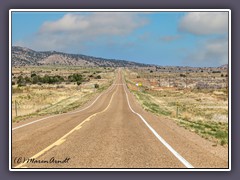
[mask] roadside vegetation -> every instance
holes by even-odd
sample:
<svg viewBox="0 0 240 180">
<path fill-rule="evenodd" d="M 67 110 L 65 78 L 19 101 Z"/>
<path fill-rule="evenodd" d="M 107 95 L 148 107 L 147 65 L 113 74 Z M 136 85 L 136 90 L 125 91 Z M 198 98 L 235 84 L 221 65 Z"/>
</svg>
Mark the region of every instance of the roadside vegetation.
<svg viewBox="0 0 240 180">
<path fill-rule="evenodd" d="M 113 81 L 115 69 L 111 68 L 93 68 L 71 67 L 48 67 L 27 67 L 13 68 L 12 73 L 12 121 L 17 122 L 34 117 L 56 114 L 67 113 L 65 112 L 71 111 L 80 107 L 86 103 L 95 96 L 110 86 Z"/>
<path fill-rule="evenodd" d="M 128 86 L 131 91 L 135 96 L 144 109 L 157 115 L 167 117 L 175 121 L 178 125 L 198 134 L 200 136 L 213 142 L 213 146 L 216 146 L 218 144 L 223 146 L 227 146 L 228 142 L 228 93 L 227 89 L 223 88 L 219 89 L 207 89 L 191 88 L 161 87 L 157 89 L 150 87 L 147 83 L 140 87 L 136 87 L 136 82 L 144 82 L 137 73 L 134 74 L 132 71 L 127 70 L 123 73 L 125 73 L 125 78 Z"/>
</svg>

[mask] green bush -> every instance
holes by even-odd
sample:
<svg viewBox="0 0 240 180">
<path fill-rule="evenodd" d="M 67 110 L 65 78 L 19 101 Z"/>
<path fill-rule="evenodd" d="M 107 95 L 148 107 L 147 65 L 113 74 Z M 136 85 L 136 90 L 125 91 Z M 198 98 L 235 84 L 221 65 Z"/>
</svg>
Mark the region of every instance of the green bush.
<svg viewBox="0 0 240 180">
<path fill-rule="evenodd" d="M 70 82 L 75 82 L 79 81 L 82 82 L 83 80 L 83 78 L 81 74 L 72 74 L 74 75 L 70 75 L 69 74 L 68 79 Z"/>
</svg>

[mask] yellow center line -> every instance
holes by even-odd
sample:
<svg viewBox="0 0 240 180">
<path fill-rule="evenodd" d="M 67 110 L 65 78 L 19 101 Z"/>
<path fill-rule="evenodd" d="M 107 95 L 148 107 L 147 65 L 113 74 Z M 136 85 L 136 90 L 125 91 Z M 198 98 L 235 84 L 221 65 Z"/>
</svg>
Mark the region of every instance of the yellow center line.
<svg viewBox="0 0 240 180">
<path fill-rule="evenodd" d="M 103 110 L 94 114 L 93 114 L 87 118 L 82 122 L 70 131 L 55 142 L 44 149 L 30 158 L 28 159 L 35 159 L 37 158 L 51 149 L 56 146 L 60 145 L 64 142 L 65 142 L 67 137 L 75 131 L 80 129 L 85 122 L 90 121 L 91 118 L 104 112 L 109 108 L 112 101 L 113 97 L 116 93 L 118 89 L 119 86 L 118 85 L 116 90 L 111 97 L 110 101 L 107 107 Z M 16 166 L 14 167 L 16 168 L 20 168 L 26 164 L 28 162 L 24 162 L 20 164 Z"/>
</svg>

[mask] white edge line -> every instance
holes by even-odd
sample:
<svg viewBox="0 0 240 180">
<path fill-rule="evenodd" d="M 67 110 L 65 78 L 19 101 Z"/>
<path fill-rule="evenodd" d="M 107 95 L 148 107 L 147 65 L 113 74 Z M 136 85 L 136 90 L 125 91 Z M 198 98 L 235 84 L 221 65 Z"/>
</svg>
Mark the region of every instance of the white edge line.
<svg viewBox="0 0 240 180">
<path fill-rule="evenodd" d="M 58 116 L 73 114 L 78 113 L 87 109 L 91 107 L 102 95 L 112 90 L 115 85 L 116 84 L 112 84 L 110 88 L 106 91 L 100 94 L 90 105 L 78 111 L 71 112 L 67 113 L 59 114 L 51 116 L 50 116 L 36 120 L 22 125 L 18 126 L 14 128 L 12 128 L 12 132 L 13 131 L 20 128 L 36 123 L 40 121 L 41 121 L 51 118 Z"/>
<path fill-rule="evenodd" d="M 129 107 L 132 112 L 140 117 L 140 118 L 145 124 L 152 132 L 165 147 L 170 151 L 171 151 L 174 156 L 180 161 L 188 168 L 195 168 L 186 160 L 176 151 L 158 134 L 146 121 L 140 114 L 134 111 L 130 105 L 127 93 L 125 87 L 127 86 L 124 86 L 124 89 L 126 96 L 128 104 Z"/>
</svg>

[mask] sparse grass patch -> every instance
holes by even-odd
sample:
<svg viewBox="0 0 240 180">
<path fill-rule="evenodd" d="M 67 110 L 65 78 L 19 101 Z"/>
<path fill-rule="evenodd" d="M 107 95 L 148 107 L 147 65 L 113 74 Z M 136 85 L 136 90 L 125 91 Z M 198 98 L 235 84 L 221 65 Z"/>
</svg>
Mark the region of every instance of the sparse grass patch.
<svg viewBox="0 0 240 180">
<path fill-rule="evenodd" d="M 149 96 L 145 93 L 143 92 L 133 91 L 131 91 L 135 94 L 142 104 L 144 108 L 145 109 L 153 113 L 168 116 L 172 113 L 171 112 L 163 108 L 157 104 L 153 102 L 150 99 L 149 101 Z"/>
<path fill-rule="evenodd" d="M 181 119 L 179 121 L 178 119 L 178 124 L 183 127 L 190 130 L 195 132 L 204 138 L 215 142 L 223 146 L 223 145 L 228 144 L 228 123 L 214 122 L 196 121 L 189 121 Z"/>
<path fill-rule="evenodd" d="M 54 84 L 27 84 L 27 86 L 21 87 L 17 87 L 17 85 L 12 85 L 12 121 L 15 122 L 19 121 L 33 117 L 56 114 L 64 113 L 78 108 L 95 96 L 95 95 L 100 93 L 106 89 L 113 83 L 114 73 L 113 69 L 103 70 L 103 68 L 86 69 L 78 67 L 58 67 L 58 70 L 56 72 L 56 67 L 20 67 L 25 70 L 20 72 L 25 76 L 29 76 L 33 74 L 38 74 L 44 76 L 49 73 L 57 75 L 59 74 L 66 78 L 73 74 L 81 74 L 84 70 L 87 73 L 97 72 L 96 75 L 101 72 L 102 79 L 96 79 L 92 78 L 87 81 L 77 85 L 76 82 L 70 82 Z M 14 74 L 18 74 L 19 68 L 13 69 Z M 17 105 L 17 115 L 16 117 L 15 105 Z M 93 85 L 98 84 L 98 89 Z"/>
<path fill-rule="evenodd" d="M 163 85 L 163 87 L 158 87 L 158 84 L 156 82 L 156 78 L 151 80 L 146 79 L 150 77 L 143 74 L 142 76 L 140 73 L 140 78 L 136 78 L 139 74 L 133 75 L 132 71 L 126 70 L 124 74 L 127 83 L 130 90 L 134 94 L 141 105 L 145 109 L 151 112 L 160 116 L 165 116 L 176 121 L 178 125 L 198 134 L 202 137 L 217 144 L 224 145 L 228 144 L 228 91 L 226 88 L 218 89 L 206 89 L 188 88 L 168 87 L 168 84 Z M 135 84 L 138 82 L 145 82 L 141 88 L 137 88 Z M 159 76 L 168 76 L 173 78 L 174 74 L 168 73 L 164 73 Z M 153 86 L 150 83 L 155 82 Z M 147 78 L 142 78 L 144 76 Z"/>
</svg>

